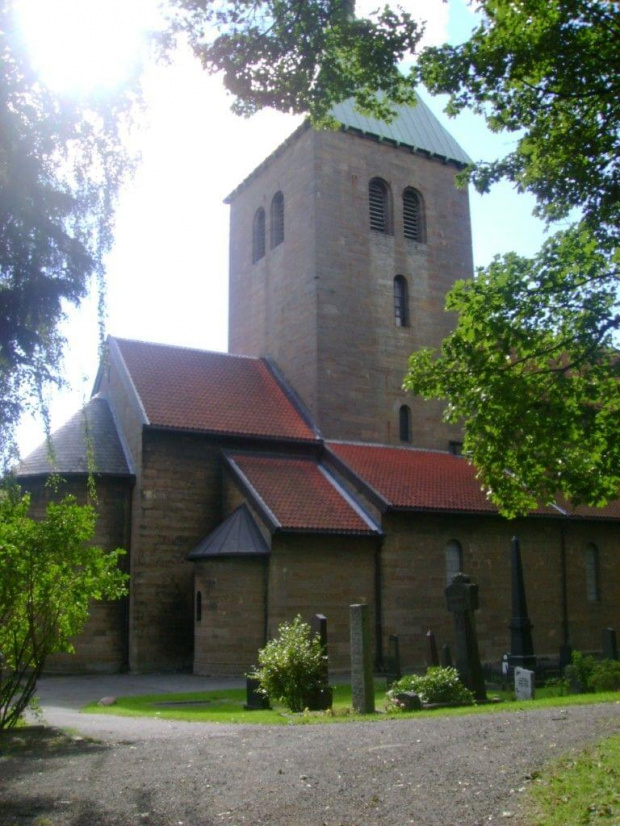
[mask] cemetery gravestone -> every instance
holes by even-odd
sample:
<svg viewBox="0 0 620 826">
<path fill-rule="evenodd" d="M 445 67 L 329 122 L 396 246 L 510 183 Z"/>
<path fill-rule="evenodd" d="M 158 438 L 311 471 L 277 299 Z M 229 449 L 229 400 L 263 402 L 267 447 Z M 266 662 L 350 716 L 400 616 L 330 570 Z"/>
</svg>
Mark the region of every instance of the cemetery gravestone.
<svg viewBox="0 0 620 826">
<path fill-rule="evenodd" d="M 375 709 L 372 663 L 370 617 L 369 606 L 366 604 L 350 605 L 350 635 L 352 703 L 353 709 L 359 713 L 374 713 Z"/>
<path fill-rule="evenodd" d="M 311 626 L 312 633 L 314 636 L 318 636 L 325 658 L 324 679 L 326 685 L 329 681 L 328 664 L 328 647 L 327 624 L 327 619 L 325 615 L 319 614 L 315 614 L 312 619 Z"/>
<path fill-rule="evenodd" d="M 399 637 L 393 633 L 389 638 L 388 643 L 388 653 L 385 664 L 385 668 L 388 685 L 400 679 L 402 675 L 400 660 Z"/>
<path fill-rule="evenodd" d="M 456 667 L 463 682 L 474 694 L 477 701 L 486 701 L 486 689 L 478 649 L 474 612 L 478 607 L 478 586 L 472 583 L 469 576 L 459 573 L 453 578 L 452 582 L 445 590 L 448 610 L 453 613 L 456 643 Z"/>
<path fill-rule="evenodd" d="M 426 636 L 427 642 L 427 665 L 430 667 L 434 667 L 439 665 L 439 659 L 436 641 L 434 633 L 429 629 Z"/>
<path fill-rule="evenodd" d="M 246 702 L 244 705 L 244 709 L 249 711 L 256 710 L 263 710 L 270 709 L 270 705 L 269 698 L 258 690 L 260 686 L 260 682 L 257 678 L 246 677 Z"/>
<path fill-rule="evenodd" d="M 616 637 L 616 633 L 614 629 L 610 627 L 603 629 L 603 659 L 618 660 L 618 653 Z"/>
<path fill-rule="evenodd" d="M 512 601 L 512 617 L 509 625 L 511 632 L 511 640 L 510 663 L 512 667 L 518 667 L 532 669 L 537 665 L 533 647 L 532 632 L 533 627 L 528 614 L 519 539 L 513 536 L 511 547 Z"/>
<path fill-rule="evenodd" d="M 321 685 L 308 698 L 308 708 L 312 711 L 322 711 L 331 708 L 333 701 L 333 690 L 329 685 L 328 647 L 327 620 L 326 616 L 319 614 L 315 614 L 312 619 L 311 624 L 311 629 L 313 636 L 318 637 L 323 652 L 324 658 L 320 680 Z"/>
<path fill-rule="evenodd" d="M 533 700 L 535 695 L 535 672 L 524 668 L 517 667 L 514 669 L 515 689 L 515 694 L 516 700 Z"/>
</svg>

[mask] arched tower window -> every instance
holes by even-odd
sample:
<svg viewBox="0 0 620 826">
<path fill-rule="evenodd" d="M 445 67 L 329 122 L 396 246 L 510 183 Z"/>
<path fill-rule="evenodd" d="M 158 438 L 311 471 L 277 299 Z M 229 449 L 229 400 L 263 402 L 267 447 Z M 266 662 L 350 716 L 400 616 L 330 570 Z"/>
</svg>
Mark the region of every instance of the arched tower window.
<svg viewBox="0 0 620 826">
<path fill-rule="evenodd" d="M 261 207 L 256 212 L 254 216 L 253 225 L 252 254 L 252 262 L 255 263 L 264 257 L 265 253 L 265 210 Z"/>
<path fill-rule="evenodd" d="M 396 327 L 408 327 L 410 323 L 409 316 L 409 308 L 408 285 L 405 277 L 401 275 L 397 275 L 394 279 L 394 315 Z"/>
<path fill-rule="evenodd" d="M 392 216 L 391 193 L 387 182 L 380 178 L 372 178 L 369 183 L 369 207 L 370 229 L 386 234 L 392 234 Z"/>
<path fill-rule="evenodd" d="M 403 220 L 404 236 L 411 240 L 424 243 L 426 239 L 424 207 L 422 197 L 420 193 L 411 187 L 407 187 L 403 193 Z"/>
<path fill-rule="evenodd" d="M 585 553 L 586 585 L 587 602 L 599 602 L 601 598 L 600 589 L 600 579 L 599 552 L 597 547 L 594 543 L 590 543 L 586 548 Z"/>
<path fill-rule="evenodd" d="M 407 443 L 411 442 L 411 411 L 408 405 L 402 405 L 399 410 L 399 428 L 400 440 Z"/>
<path fill-rule="evenodd" d="M 445 551 L 446 585 L 450 585 L 455 575 L 463 571 L 463 554 L 461 544 L 456 540 L 451 540 L 447 545 Z"/>
<path fill-rule="evenodd" d="M 271 203 L 270 226 L 270 244 L 272 250 L 284 241 L 284 200 L 282 192 L 277 192 L 274 196 Z"/>
</svg>

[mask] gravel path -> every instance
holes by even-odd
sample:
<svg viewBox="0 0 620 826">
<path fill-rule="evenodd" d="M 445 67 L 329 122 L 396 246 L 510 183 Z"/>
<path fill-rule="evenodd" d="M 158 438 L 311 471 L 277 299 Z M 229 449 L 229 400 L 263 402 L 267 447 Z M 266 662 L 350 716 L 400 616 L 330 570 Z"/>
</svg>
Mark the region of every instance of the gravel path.
<svg viewBox="0 0 620 826">
<path fill-rule="evenodd" d="M 516 713 L 296 727 L 226 726 L 80 715 L 79 730 L 97 736 L 102 742 L 76 741 L 45 756 L 0 758 L 0 825 L 97 826 L 144 824 L 151 826 L 209 826 L 213 824 L 244 824 L 285 826 L 474 826 L 491 823 L 520 824 L 519 808 L 530 774 L 548 760 L 620 730 L 620 703 Z"/>
</svg>

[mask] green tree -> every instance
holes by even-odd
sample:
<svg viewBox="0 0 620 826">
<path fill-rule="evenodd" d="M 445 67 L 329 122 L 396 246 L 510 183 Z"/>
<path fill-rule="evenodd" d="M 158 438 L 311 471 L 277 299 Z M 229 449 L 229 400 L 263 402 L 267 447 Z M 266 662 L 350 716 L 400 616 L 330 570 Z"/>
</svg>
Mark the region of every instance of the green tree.
<svg viewBox="0 0 620 826">
<path fill-rule="evenodd" d="M 87 292 L 92 275 L 103 285 L 104 256 L 111 246 L 114 206 L 118 190 L 133 164 L 123 144 L 123 133 L 136 98 L 135 85 L 129 84 L 121 93 L 78 100 L 53 93 L 40 81 L 32 67 L 16 21 L 14 0 L 0 0 L 0 457 L 6 461 L 14 451 L 13 430 L 25 408 L 32 404 L 40 405 L 44 386 L 63 384 L 60 365 L 64 340 L 58 329 L 67 304 L 77 305 Z"/>
<path fill-rule="evenodd" d="M 409 14 L 386 6 L 371 18 L 361 19 L 354 16 L 354 0 L 226 0 L 214 3 L 209 0 L 169 0 L 176 11 L 174 26 L 186 32 L 195 52 L 207 70 L 221 73 L 225 87 L 235 96 L 234 110 L 242 114 L 251 114 L 266 106 L 286 112 L 311 114 L 316 122 L 327 120 L 333 104 L 353 96 L 361 107 L 371 107 L 377 114 L 386 115 L 390 112 L 389 102 L 414 102 L 413 81 L 399 70 L 398 63 L 415 49 L 424 29 Z M 376 97 L 379 89 L 387 96 L 385 101 Z"/>
<path fill-rule="evenodd" d="M 511 516 L 554 501 L 559 493 L 572 504 L 601 505 L 616 497 L 620 484 L 620 427 L 619 360 L 612 336 L 618 325 L 617 293 L 614 288 L 618 270 L 582 224 L 552 237 L 532 260 L 511 254 L 498 258 L 472 281 L 458 283 L 448 296 L 447 307 L 459 313 L 455 331 L 443 342 L 441 357 L 426 348 L 412 355 L 405 387 L 419 394 L 447 399 L 447 419 L 466 422 L 465 447 L 478 471 L 479 480 L 505 514 Z"/>
<path fill-rule="evenodd" d="M 3 659 L 0 683 L 0 729 L 14 727 L 31 700 L 48 656 L 57 652 L 73 651 L 72 638 L 79 634 L 87 619 L 91 600 L 118 599 L 125 593 L 126 575 L 119 570 L 118 561 L 123 551 L 106 552 L 89 544 L 94 534 L 96 516 L 92 506 L 80 506 L 70 497 L 48 506 L 46 518 L 38 522 L 28 516 L 30 498 L 13 490 L 0 492 L 0 653 Z"/>
<path fill-rule="evenodd" d="M 561 495 L 571 504 L 601 505 L 616 497 L 620 488 L 620 365 L 617 334 L 620 327 L 618 234 L 620 230 L 620 15 L 617 4 L 587 0 L 517 0 L 488 0 L 482 4 L 483 22 L 465 45 L 428 50 L 420 59 L 419 74 L 432 92 L 450 93 L 450 113 L 468 107 L 484 115 L 491 130 L 515 133 L 515 148 L 503 160 L 478 164 L 468 175 L 482 193 L 501 178 L 536 196 L 538 214 L 550 223 L 573 218 L 574 224 L 552 236 L 531 261 L 512 254 L 494 260 L 472 283 L 455 285 L 446 306 L 459 314 L 456 330 L 444 343 L 440 357 L 425 350 L 412 356 L 405 386 L 416 393 L 446 400 L 448 419 L 466 424 L 465 446 L 490 496 L 507 516 L 517 515 Z"/>
<path fill-rule="evenodd" d="M 536 212 L 549 223 L 571 221 L 531 261 L 512 254 L 495 260 L 469 284 L 458 284 L 448 299 L 448 308 L 459 313 L 457 330 L 444 344 L 441 354 L 424 351 L 413 355 L 405 386 L 414 393 L 446 400 L 446 417 L 466 425 L 465 447 L 492 499 L 506 515 L 514 515 L 561 495 L 571 502 L 601 505 L 617 495 L 620 479 L 620 426 L 617 335 L 620 324 L 618 297 L 618 236 L 620 224 L 620 6 L 606 0 L 482 0 L 478 5 L 479 24 L 465 44 L 423 49 L 413 70 L 396 80 L 397 62 L 416 49 L 422 27 L 394 5 L 370 20 L 356 20 L 348 3 L 292 0 L 226 0 L 214 5 L 200 0 L 175 0 L 195 49 L 208 69 L 223 72 L 226 85 L 238 98 L 237 109 L 248 113 L 265 104 L 286 111 L 307 112 L 320 123 L 333 103 L 355 94 L 358 104 L 380 116 L 422 81 L 433 94 L 448 93 L 450 115 L 468 107 L 484 117 L 491 130 L 511 134 L 515 148 L 502 159 L 475 164 L 462 175 L 484 193 L 495 181 L 506 180 L 536 196 Z"/>
</svg>

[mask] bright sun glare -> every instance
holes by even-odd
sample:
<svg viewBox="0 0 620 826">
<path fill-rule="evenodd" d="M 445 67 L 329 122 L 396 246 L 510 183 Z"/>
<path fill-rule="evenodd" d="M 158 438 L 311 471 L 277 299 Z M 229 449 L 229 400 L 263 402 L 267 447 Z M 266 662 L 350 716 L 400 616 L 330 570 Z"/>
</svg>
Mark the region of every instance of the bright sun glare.
<svg viewBox="0 0 620 826">
<path fill-rule="evenodd" d="M 17 6 L 21 25 L 35 67 L 46 84 L 57 91 L 87 91 L 99 87 L 112 87 L 123 81 L 143 54 L 146 32 L 156 27 L 158 22 L 157 0 L 18 0 Z"/>
</svg>

